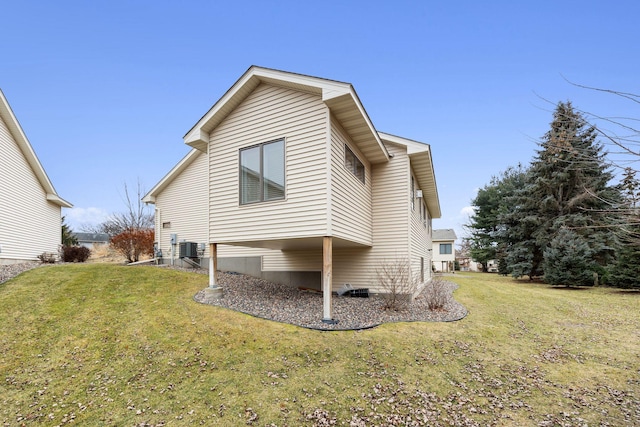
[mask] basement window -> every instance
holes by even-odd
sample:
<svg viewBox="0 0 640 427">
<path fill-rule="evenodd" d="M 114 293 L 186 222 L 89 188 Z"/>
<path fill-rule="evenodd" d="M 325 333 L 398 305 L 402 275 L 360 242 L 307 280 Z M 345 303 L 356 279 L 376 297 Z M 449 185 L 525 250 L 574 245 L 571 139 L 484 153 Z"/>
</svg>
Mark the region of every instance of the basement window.
<svg viewBox="0 0 640 427">
<path fill-rule="evenodd" d="M 363 164 L 353 152 L 346 144 L 345 147 L 345 167 L 359 179 L 363 183 L 365 183 L 365 168 Z"/>
</svg>

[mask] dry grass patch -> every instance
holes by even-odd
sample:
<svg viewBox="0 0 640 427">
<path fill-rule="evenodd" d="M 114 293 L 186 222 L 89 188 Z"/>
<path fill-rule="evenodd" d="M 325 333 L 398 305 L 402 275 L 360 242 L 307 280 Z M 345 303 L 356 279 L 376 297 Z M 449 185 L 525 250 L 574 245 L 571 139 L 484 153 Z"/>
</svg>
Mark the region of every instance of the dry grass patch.
<svg viewBox="0 0 640 427">
<path fill-rule="evenodd" d="M 461 285 L 455 297 L 471 311 L 461 322 L 391 324 L 360 332 L 318 332 L 258 319 L 232 311 L 194 303 L 192 296 L 208 284 L 206 276 L 157 268 L 92 264 L 41 267 L 0 285 L 0 424 L 13 425 L 37 423 L 45 425 L 230 425 L 346 425 L 357 426 L 382 425 L 636 425 L 640 423 L 640 342 L 639 295 L 598 288 L 580 292 L 564 292 L 492 275 L 457 275 L 451 279 Z"/>
</svg>

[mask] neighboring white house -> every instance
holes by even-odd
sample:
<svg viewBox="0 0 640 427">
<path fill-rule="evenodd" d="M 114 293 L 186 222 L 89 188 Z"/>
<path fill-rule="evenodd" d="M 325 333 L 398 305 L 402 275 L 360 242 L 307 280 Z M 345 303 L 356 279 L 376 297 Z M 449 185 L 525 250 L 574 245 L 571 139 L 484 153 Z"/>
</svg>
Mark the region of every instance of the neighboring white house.
<svg viewBox="0 0 640 427">
<path fill-rule="evenodd" d="M 26 261 L 37 260 L 37 256 L 45 252 L 56 253 L 61 242 L 61 207 L 72 207 L 71 204 L 59 197 L 1 90 L 0 93 L 0 265 Z"/>
<path fill-rule="evenodd" d="M 214 105 L 183 138 L 193 149 L 143 198 L 145 202 L 155 204 L 156 242 L 163 261 L 177 263 L 185 256 L 209 264 L 211 288 L 217 286 L 216 269 L 233 270 L 295 285 L 322 289 L 324 296 L 323 320 L 331 321 L 331 291 L 349 282 L 354 288 L 368 288 L 373 292 L 382 292 L 375 280 L 376 266 L 398 259 L 410 260 L 412 271 L 424 283 L 431 278 L 431 220 L 441 215 L 430 145 L 378 132 L 372 124 L 352 86 L 347 83 L 252 66 Z"/>
<path fill-rule="evenodd" d="M 433 267 L 436 272 L 454 272 L 455 252 L 455 241 L 457 237 L 454 230 L 450 229 L 437 229 L 433 231 L 432 241 L 433 257 L 432 262 Z"/>
</svg>

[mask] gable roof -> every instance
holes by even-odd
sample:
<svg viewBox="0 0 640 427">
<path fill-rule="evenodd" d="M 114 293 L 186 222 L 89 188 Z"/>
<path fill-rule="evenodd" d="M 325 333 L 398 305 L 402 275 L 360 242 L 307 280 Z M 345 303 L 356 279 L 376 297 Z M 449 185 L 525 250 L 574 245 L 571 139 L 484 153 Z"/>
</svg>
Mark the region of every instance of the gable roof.
<svg viewBox="0 0 640 427">
<path fill-rule="evenodd" d="M 60 197 L 53 186 L 19 123 L 12 110 L 2 90 L 0 90 L 0 118 L 3 120 L 24 156 L 26 160 L 46 194 L 46 199 L 62 207 L 71 208 L 73 205 Z"/>
<path fill-rule="evenodd" d="M 374 164 L 389 160 L 389 154 L 370 120 L 355 91 L 351 84 L 332 80 L 255 66 L 251 66 L 240 78 L 209 110 L 184 137 L 184 142 L 188 145 L 206 153 L 210 133 L 259 85 L 264 83 L 317 94 L 321 96 L 323 101 L 328 107 L 367 159 Z"/>
<path fill-rule="evenodd" d="M 418 182 L 419 188 L 423 193 L 423 197 L 432 218 L 441 218 L 441 211 L 432 158 L 430 145 L 393 135 L 380 132 L 380 137 L 383 141 L 407 147 L 407 153 L 410 159 L 412 168 Z"/>
<path fill-rule="evenodd" d="M 452 229 L 434 229 L 432 235 L 432 240 L 435 241 L 454 241 L 457 239 L 457 235 L 456 235 L 454 230 Z"/>
<path fill-rule="evenodd" d="M 159 194 L 199 156 L 202 152 L 194 148 L 177 164 L 150 190 L 147 193 L 141 200 L 145 203 L 151 203 L 155 204 L 157 194 Z"/>
</svg>

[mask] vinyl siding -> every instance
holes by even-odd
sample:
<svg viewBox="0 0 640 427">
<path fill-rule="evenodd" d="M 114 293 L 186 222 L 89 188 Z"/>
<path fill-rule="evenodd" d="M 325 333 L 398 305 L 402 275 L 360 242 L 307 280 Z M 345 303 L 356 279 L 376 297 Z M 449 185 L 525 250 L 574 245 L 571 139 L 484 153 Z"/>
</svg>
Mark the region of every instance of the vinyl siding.
<svg viewBox="0 0 640 427">
<path fill-rule="evenodd" d="M 331 124 L 331 216 L 332 236 L 338 237 L 370 246 L 372 242 L 372 200 L 371 177 L 371 166 L 362 153 L 351 142 L 341 126 L 332 117 Z M 365 166 L 365 179 L 364 183 L 345 167 L 345 146 L 346 144 Z"/>
<path fill-rule="evenodd" d="M 208 160 L 206 153 L 200 153 L 193 162 L 172 181 L 156 198 L 156 240 L 159 244 L 165 258 L 170 258 L 171 254 L 170 236 L 175 233 L 179 241 L 187 241 L 199 243 L 206 243 L 205 257 L 209 257 L 208 218 L 208 190 L 207 186 Z M 218 249 L 218 257 L 260 256 L 269 252 L 263 249 L 258 249 L 220 245 Z M 163 223 L 170 223 L 170 228 L 163 228 Z M 174 257 L 178 256 L 178 250 L 176 246 Z"/>
<path fill-rule="evenodd" d="M 410 169 L 409 158 L 404 147 L 388 144 L 387 148 L 394 156 L 389 162 L 372 166 L 370 174 L 372 193 L 372 209 L 371 220 L 373 225 L 372 236 L 372 247 L 354 248 L 333 248 L 333 275 L 332 286 L 335 291 L 346 283 L 358 288 L 368 288 L 373 292 L 381 292 L 376 283 L 375 269 L 384 262 L 399 259 L 410 258 L 410 232 L 409 177 Z M 263 268 L 274 271 L 322 271 L 322 250 L 313 251 L 300 251 L 276 253 L 263 257 Z M 425 259 L 425 268 L 431 267 Z"/>
<path fill-rule="evenodd" d="M 373 244 L 372 248 L 356 249 L 341 249 L 334 252 L 334 278 L 333 285 L 334 289 L 339 289 L 344 283 L 348 283 L 357 288 L 368 288 L 373 292 L 382 292 L 376 282 L 376 269 L 385 262 L 392 262 L 397 259 L 404 259 L 409 257 L 409 204 L 407 196 L 409 185 L 409 160 L 404 147 L 386 144 L 388 150 L 393 156 L 389 162 L 373 165 L 371 174 L 372 184 L 372 229 Z"/>
<path fill-rule="evenodd" d="M 431 238 L 428 227 L 428 214 L 426 224 L 426 226 L 421 217 L 421 207 L 423 200 L 415 197 L 415 209 L 411 211 L 410 218 L 410 235 L 411 269 L 414 276 L 419 275 L 421 271 L 421 258 L 424 258 L 424 280 L 428 281 L 431 276 L 431 256 L 429 250 L 431 247 Z M 415 183 L 417 181 L 414 175 Z"/>
<path fill-rule="evenodd" d="M 199 243 L 208 243 L 208 208 L 207 171 L 208 171 L 206 154 L 202 153 L 156 197 L 156 239 L 164 257 L 170 257 L 171 250 L 170 235 L 176 233 L 178 241 L 186 241 Z M 163 228 L 163 223 L 170 223 L 170 228 Z M 177 257 L 178 248 L 175 249 Z"/>
<path fill-rule="evenodd" d="M 316 250 L 284 251 L 272 251 L 263 255 L 263 270 L 268 271 L 322 271 L 322 249 L 321 247 Z"/>
<path fill-rule="evenodd" d="M 327 186 L 326 155 L 328 110 L 318 95 L 263 84 L 259 86 L 211 133 L 209 147 L 210 154 L 209 199 L 211 213 L 209 227 L 212 241 L 224 243 L 321 236 L 327 234 L 327 211 L 326 204 Z M 239 149 L 281 138 L 285 139 L 285 200 L 240 205 L 238 184 L 239 178 Z"/>
<path fill-rule="evenodd" d="M 387 163 L 373 166 L 373 222 L 374 248 L 381 248 L 375 251 L 378 258 L 385 258 L 408 255 L 408 244 L 407 240 L 408 230 L 409 201 L 407 196 L 409 192 L 409 158 L 404 147 L 400 147 L 387 143 L 387 149 L 394 157 Z"/>
<path fill-rule="evenodd" d="M 0 244 L 1 248 L 0 257 L 0 263 L 18 260 L 36 260 L 37 256 L 45 252 L 57 253 L 61 240 L 61 207 L 46 200 L 46 194 L 35 175 L 4 121 L 0 118 Z"/>
</svg>

